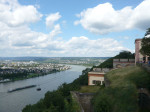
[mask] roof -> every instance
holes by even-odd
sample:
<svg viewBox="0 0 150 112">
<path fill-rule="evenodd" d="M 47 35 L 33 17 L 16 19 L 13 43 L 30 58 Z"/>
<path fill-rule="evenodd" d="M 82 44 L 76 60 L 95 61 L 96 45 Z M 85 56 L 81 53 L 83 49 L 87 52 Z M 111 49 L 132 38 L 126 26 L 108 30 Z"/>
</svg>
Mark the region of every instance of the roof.
<svg viewBox="0 0 150 112">
<path fill-rule="evenodd" d="M 138 41 L 141 41 L 143 39 L 139 38 L 134 40 L 136 41 L 134 42 Z"/>
<path fill-rule="evenodd" d="M 103 75 L 106 73 L 102 72 L 88 72 L 88 74 L 92 74 Z"/>
</svg>

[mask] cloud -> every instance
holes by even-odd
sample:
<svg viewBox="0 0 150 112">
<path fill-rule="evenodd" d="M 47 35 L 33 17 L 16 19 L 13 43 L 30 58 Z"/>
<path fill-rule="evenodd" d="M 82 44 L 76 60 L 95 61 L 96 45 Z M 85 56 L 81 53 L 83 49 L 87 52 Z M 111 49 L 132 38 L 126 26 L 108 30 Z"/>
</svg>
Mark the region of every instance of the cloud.
<svg viewBox="0 0 150 112">
<path fill-rule="evenodd" d="M 72 37 L 69 41 L 64 44 L 66 45 L 65 48 L 66 48 L 65 52 L 68 53 L 69 53 L 73 56 L 112 56 L 124 49 L 128 50 L 126 49 L 128 48 L 123 47 L 119 42 L 111 38 L 104 38 L 93 40 L 92 40 L 87 37 L 83 36 L 79 37 Z"/>
<path fill-rule="evenodd" d="M 144 30 L 148 28 L 150 25 L 150 15 L 149 10 L 150 4 L 150 0 L 144 0 L 144 1 L 134 8 L 128 6 L 123 8 L 119 10 L 115 10 L 112 5 L 113 4 L 108 3 L 100 4 L 95 7 L 86 9 L 79 14 L 77 14 L 77 18 L 78 17 L 81 19 L 74 22 L 75 25 L 80 24 L 81 24 L 83 28 L 93 33 L 99 34 L 103 34 L 112 32 L 116 32 L 135 28 Z"/>
<path fill-rule="evenodd" d="M 42 16 L 42 14 L 38 12 L 36 8 L 35 7 L 31 5 L 25 6 L 19 4 L 17 0 L 1 0 L 0 3 L 0 21 L 10 26 L 12 26 L 12 27 L 21 25 L 31 23 L 38 21 L 39 21 Z"/>
<path fill-rule="evenodd" d="M 0 3 L 0 46 L 1 44 L 0 51 L 0 55 L 3 56 L 15 56 L 20 55 L 18 56 L 34 55 L 41 54 L 39 55 L 44 55 L 46 53 L 54 51 L 60 50 L 59 43 L 62 43 L 57 41 L 56 41 L 54 37 L 61 33 L 61 28 L 59 24 L 56 24 L 56 25 L 53 23 L 53 29 L 47 34 L 39 32 L 34 31 L 30 29 L 29 24 L 37 21 L 41 19 L 42 14 L 38 12 L 38 11 L 35 6 L 29 5 L 25 5 L 27 6 L 21 5 L 19 4 L 17 0 L 1 0 Z M 59 13 L 55 13 L 50 15 L 48 20 L 54 22 L 58 20 L 60 17 Z M 53 16 L 54 18 L 51 17 Z"/>
<path fill-rule="evenodd" d="M 72 37 L 71 36 L 69 40 L 64 40 L 64 39 L 57 36 L 61 33 L 61 28 L 59 23 L 55 24 L 56 21 L 60 19 L 61 15 L 57 12 L 58 13 L 50 14 L 47 18 L 47 24 L 50 28 L 51 26 L 51 31 L 48 33 L 37 32 L 30 29 L 29 25 L 30 23 L 38 21 L 41 17 L 42 13 L 41 15 L 36 8 L 36 7 L 29 5 L 23 6 L 19 4 L 17 0 L 1 0 L 0 3 L 0 46 L 1 44 L 0 51 L 0 56 L 112 56 L 122 50 L 128 50 L 128 49 L 122 46 L 121 42 L 119 42 L 113 39 L 109 38 L 104 38 L 92 40 L 87 37 L 83 36 L 77 37 Z M 33 9 L 31 12 L 29 11 Z"/>
<path fill-rule="evenodd" d="M 62 16 L 58 13 L 60 12 L 55 13 L 51 14 L 46 17 L 46 26 L 50 28 L 52 28 L 54 26 L 54 22 L 58 21 L 61 17 Z"/>
<path fill-rule="evenodd" d="M 56 25 L 55 25 L 53 30 L 50 32 L 50 36 L 53 37 L 54 37 L 59 34 L 61 33 L 61 29 L 59 24 L 58 24 Z"/>
<path fill-rule="evenodd" d="M 126 36 L 122 38 L 124 38 L 125 39 L 127 40 L 131 37 Z"/>
<path fill-rule="evenodd" d="M 26 26 L 13 27 L 9 27 L 9 26 L 5 24 L 0 22 L 0 26 L 3 28 L 0 27 L 0 46 L 1 44 L 0 52 L 0 56 L 112 56 L 116 54 L 122 50 L 128 50 L 128 49 L 122 46 L 121 42 L 119 42 L 113 39 L 109 38 L 104 38 L 92 40 L 87 37 L 83 36 L 79 37 L 72 37 L 68 40 L 61 39 L 57 39 L 57 35 L 61 32 L 60 27 L 57 23 L 52 31 L 47 34 L 33 31 Z"/>
</svg>

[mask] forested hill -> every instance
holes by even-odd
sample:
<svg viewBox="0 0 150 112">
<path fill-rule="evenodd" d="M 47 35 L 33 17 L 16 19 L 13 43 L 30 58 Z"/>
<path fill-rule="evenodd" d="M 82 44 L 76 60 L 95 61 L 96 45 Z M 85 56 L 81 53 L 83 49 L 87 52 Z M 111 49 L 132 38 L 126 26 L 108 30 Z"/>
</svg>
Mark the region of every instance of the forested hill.
<svg viewBox="0 0 150 112">
<path fill-rule="evenodd" d="M 121 52 L 117 55 L 113 57 L 108 59 L 102 63 L 98 66 L 94 66 L 94 67 L 103 68 L 113 68 L 113 59 L 118 59 L 116 58 L 121 59 L 134 59 L 135 58 L 135 54 L 134 53 L 132 54 L 131 52 L 127 51 L 123 51 Z"/>
</svg>

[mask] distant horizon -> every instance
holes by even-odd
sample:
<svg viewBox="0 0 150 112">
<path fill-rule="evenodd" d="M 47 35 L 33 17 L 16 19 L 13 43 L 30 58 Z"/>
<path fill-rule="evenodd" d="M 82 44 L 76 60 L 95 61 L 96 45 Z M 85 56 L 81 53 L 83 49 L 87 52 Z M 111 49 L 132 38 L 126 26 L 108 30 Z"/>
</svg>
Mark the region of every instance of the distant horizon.
<svg viewBox="0 0 150 112">
<path fill-rule="evenodd" d="M 46 57 L 42 56 L 44 57 L 40 56 L 23 56 L 9 57 L 1 57 L 0 55 L 0 58 L 37 58 L 35 57 L 40 58 L 70 58 L 69 56 L 63 57 Z M 110 57 L 70 57 L 72 58 L 108 58 Z"/>
</svg>

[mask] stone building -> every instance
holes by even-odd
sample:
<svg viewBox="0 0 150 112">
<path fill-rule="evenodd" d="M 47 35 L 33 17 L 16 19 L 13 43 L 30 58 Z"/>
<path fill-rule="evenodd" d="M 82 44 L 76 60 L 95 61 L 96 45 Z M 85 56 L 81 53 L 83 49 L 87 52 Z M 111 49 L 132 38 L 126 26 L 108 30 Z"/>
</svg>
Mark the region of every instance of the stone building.
<svg viewBox="0 0 150 112">
<path fill-rule="evenodd" d="M 143 62 L 147 63 L 148 61 L 149 59 L 150 61 L 150 58 L 147 56 L 143 56 L 140 52 L 141 47 L 141 43 L 142 39 L 136 39 L 135 42 L 135 63 L 143 63 Z"/>
</svg>

